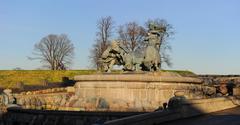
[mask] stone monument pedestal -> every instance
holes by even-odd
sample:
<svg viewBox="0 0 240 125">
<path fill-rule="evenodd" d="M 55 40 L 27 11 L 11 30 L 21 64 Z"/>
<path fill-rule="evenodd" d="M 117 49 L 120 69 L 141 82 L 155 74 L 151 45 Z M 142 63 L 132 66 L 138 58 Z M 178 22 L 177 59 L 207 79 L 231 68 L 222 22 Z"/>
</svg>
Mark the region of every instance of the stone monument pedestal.
<svg viewBox="0 0 240 125">
<path fill-rule="evenodd" d="M 202 80 L 197 78 L 187 77 L 183 77 L 175 74 L 163 73 L 147 73 L 145 74 L 105 74 L 83 75 L 79 75 L 74 78 L 77 82 L 75 85 L 75 100 L 73 99 L 76 103 L 72 106 L 81 107 L 87 110 L 98 110 L 121 111 L 153 111 L 160 107 L 165 103 L 167 103 L 170 98 L 173 97 L 176 91 L 180 91 L 184 92 L 184 96 L 188 99 L 200 98 L 204 98 L 205 94 L 204 92 L 215 88 L 206 87 L 202 85 Z"/>
</svg>

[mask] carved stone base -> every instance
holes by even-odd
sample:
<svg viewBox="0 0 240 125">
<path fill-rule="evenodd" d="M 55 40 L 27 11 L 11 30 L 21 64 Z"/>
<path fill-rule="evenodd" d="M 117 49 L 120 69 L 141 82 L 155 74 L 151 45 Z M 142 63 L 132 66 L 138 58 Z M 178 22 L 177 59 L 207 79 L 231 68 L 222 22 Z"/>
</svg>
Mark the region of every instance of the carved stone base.
<svg viewBox="0 0 240 125">
<path fill-rule="evenodd" d="M 205 98 L 205 91 L 210 89 L 214 91 L 216 89 L 211 87 L 202 86 L 202 82 L 200 79 L 188 77 L 182 77 L 178 75 L 174 74 L 162 73 L 150 73 L 144 74 L 107 74 L 85 75 L 81 75 L 74 77 L 77 82 L 75 85 L 75 96 L 83 103 L 79 103 L 79 107 L 85 108 L 85 110 L 98 110 L 123 111 L 152 111 L 158 108 L 168 101 L 172 97 L 176 91 L 182 91 L 187 99 L 200 98 Z"/>
</svg>

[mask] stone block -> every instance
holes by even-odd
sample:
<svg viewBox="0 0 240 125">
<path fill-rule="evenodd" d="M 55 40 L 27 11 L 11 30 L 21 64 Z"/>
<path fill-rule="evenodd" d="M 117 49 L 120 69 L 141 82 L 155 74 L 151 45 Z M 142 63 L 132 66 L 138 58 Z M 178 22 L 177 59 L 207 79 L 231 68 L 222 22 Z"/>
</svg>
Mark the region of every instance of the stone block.
<svg viewBox="0 0 240 125">
<path fill-rule="evenodd" d="M 184 91 L 176 91 L 174 94 L 174 95 L 179 97 L 180 96 L 184 96 L 185 92 L 184 94 Z"/>
<path fill-rule="evenodd" d="M 67 92 L 68 93 L 75 93 L 75 88 L 73 87 L 68 87 L 66 88 Z"/>
<path fill-rule="evenodd" d="M 9 94 L 13 93 L 12 92 L 12 90 L 10 89 L 4 89 L 3 92 L 8 95 Z"/>
<path fill-rule="evenodd" d="M 106 83 L 108 84 L 108 88 L 124 88 L 125 86 L 124 82 L 108 82 L 110 83 Z"/>
<path fill-rule="evenodd" d="M 128 89 L 145 89 L 146 87 L 146 83 L 142 82 L 131 82 L 127 84 L 126 85 Z"/>
<path fill-rule="evenodd" d="M 233 88 L 233 95 L 238 96 L 240 96 L 240 88 Z"/>
</svg>

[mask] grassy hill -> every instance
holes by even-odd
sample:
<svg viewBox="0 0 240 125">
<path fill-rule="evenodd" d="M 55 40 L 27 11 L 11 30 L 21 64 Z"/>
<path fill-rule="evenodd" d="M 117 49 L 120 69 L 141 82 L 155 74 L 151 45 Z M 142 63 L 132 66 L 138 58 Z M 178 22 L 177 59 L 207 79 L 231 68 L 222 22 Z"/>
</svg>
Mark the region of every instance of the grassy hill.
<svg viewBox="0 0 240 125">
<path fill-rule="evenodd" d="M 72 80 L 75 75 L 87 74 L 91 74 L 97 72 L 93 70 L 77 70 L 59 71 L 41 70 L 18 70 L 14 71 L 10 70 L 1 70 L 0 73 L 0 87 L 5 88 L 12 88 L 19 82 L 23 82 L 25 86 L 26 85 L 40 85 L 46 80 L 49 82 L 55 82 L 53 83 L 62 82 L 62 77 L 68 77 Z"/>
<path fill-rule="evenodd" d="M 41 70 L 0 70 L 0 87 L 3 88 L 13 88 L 17 85 L 15 84 L 21 82 L 25 85 L 42 85 L 44 80 L 53 83 L 57 83 L 62 82 L 62 78 L 65 77 L 69 77 L 69 79 L 73 79 L 74 76 L 84 74 L 93 74 L 98 72 L 95 70 L 75 70 L 59 71 Z M 173 70 L 163 70 L 163 72 L 174 72 L 184 76 L 188 75 L 192 75 L 195 74 L 189 71 Z M 115 71 L 115 73 L 119 73 L 119 71 Z"/>
</svg>

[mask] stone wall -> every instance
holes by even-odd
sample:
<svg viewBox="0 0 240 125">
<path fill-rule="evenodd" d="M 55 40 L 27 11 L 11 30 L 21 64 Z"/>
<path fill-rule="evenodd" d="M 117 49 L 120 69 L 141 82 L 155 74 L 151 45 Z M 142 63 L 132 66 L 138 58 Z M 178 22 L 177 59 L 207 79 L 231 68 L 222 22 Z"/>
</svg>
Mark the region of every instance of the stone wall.
<svg viewBox="0 0 240 125">
<path fill-rule="evenodd" d="M 31 91 L 23 92 L 19 94 L 15 94 L 13 95 L 16 99 L 16 103 L 25 109 L 29 109 L 48 110 L 68 110 L 68 107 L 67 107 L 69 100 L 74 93 L 75 91 L 76 90 L 72 87 L 68 87 L 64 88 L 57 88 L 34 91 Z M 73 110 L 77 110 L 75 109 L 70 109 Z"/>
<path fill-rule="evenodd" d="M 171 110 L 162 110 L 148 113 L 144 112 L 88 112 L 64 111 L 42 110 L 31 110 L 27 109 L 9 108 L 7 114 L 4 115 L 2 121 L 6 124 L 13 125 L 11 124 L 31 125 L 29 124 L 36 125 L 91 125 L 95 124 L 116 125 L 154 125 L 163 123 L 168 121 L 180 119 L 204 114 L 218 111 L 231 108 L 238 106 L 240 102 L 238 99 L 231 97 L 221 97 L 219 98 L 203 99 L 187 100 L 184 102 L 182 104 L 179 108 Z"/>
<path fill-rule="evenodd" d="M 142 113 L 136 112 L 88 112 L 64 111 L 44 110 L 31 110 L 27 109 L 9 108 L 7 113 L 4 115 L 2 120 L 0 120 L 0 124 L 9 125 L 92 125 L 103 124 L 105 121 L 117 119 L 125 117 L 129 117 L 129 116 L 141 114 Z"/>
</svg>

